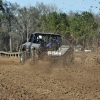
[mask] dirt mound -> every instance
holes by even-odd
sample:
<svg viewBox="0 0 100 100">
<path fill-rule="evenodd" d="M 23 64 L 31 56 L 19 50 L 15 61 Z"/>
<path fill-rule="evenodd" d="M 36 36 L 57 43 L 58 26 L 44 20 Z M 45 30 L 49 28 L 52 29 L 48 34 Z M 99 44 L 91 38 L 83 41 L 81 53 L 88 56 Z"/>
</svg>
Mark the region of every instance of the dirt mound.
<svg viewBox="0 0 100 100">
<path fill-rule="evenodd" d="M 19 62 L 19 58 L 8 58 L 0 57 L 0 100 L 99 100 L 100 98 L 100 59 L 99 54 L 89 53 L 75 53 L 74 60 L 71 64 L 63 66 L 59 66 L 61 65 L 59 64 L 53 67 L 51 63 L 39 61 L 39 63 L 35 66 L 30 66 L 29 61 L 26 62 L 25 65 L 21 65 Z"/>
</svg>

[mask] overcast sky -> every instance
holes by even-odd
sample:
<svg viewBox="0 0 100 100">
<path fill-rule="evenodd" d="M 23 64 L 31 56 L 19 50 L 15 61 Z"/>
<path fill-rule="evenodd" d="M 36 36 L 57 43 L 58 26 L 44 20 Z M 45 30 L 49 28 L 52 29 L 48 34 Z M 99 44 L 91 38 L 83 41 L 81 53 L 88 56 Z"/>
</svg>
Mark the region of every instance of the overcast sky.
<svg viewBox="0 0 100 100">
<path fill-rule="evenodd" d="M 65 12 L 69 12 L 71 10 L 75 12 L 78 11 L 89 11 L 91 9 L 92 12 L 95 13 L 100 13 L 100 0 L 6 0 L 12 2 L 12 3 L 16 2 L 20 5 L 23 6 L 27 6 L 31 5 L 35 6 L 37 1 L 38 2 L 40 3 L 43 2 L 45 4 L 54 4 L 60 9 Z"/>
</svg>

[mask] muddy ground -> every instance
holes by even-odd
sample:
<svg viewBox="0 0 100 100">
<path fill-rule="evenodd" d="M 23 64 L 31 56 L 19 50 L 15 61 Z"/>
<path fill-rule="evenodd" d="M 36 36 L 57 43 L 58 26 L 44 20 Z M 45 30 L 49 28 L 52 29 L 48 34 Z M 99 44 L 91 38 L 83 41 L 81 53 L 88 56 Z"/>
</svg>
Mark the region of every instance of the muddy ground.
<svg viewBox="0 0 100 100">
<path fill-rule="evenodd" d="M 39 61 L 39 63 L 35 66 L 30 66 L 29 61 L 28 61 L 23 65 L 22 66 L 19 62 L 19 58 L 15 58 L 0 57 L 0 100 L 100 100 L 100 60 L 99 53 L 75 53 L 74 56 L 74 61 L 67 65 L 62 66 L 62 65 L 59 64 L 54 66 L 51 64 L 45 61 Z"/>
</svg>

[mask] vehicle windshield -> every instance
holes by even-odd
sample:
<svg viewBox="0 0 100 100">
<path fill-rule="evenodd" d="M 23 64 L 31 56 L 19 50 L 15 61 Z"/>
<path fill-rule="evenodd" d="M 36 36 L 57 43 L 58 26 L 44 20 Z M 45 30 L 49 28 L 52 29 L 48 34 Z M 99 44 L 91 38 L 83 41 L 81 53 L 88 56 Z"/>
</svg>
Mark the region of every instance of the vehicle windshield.
<svg viewBox="0 0 100 100">
<path fill-rule="evenodd" d="M 55 39 L 60 40 L 61 38 L 61 36 L 60 35 L 50 34 L 41 34 L 37 33 L 39 34 L 32 34 L 29 40 L 29 42 L 37 43 L 37 40 L 42 40 L 47 43 L 51 42 L 52 39 Z"/>
</svg>

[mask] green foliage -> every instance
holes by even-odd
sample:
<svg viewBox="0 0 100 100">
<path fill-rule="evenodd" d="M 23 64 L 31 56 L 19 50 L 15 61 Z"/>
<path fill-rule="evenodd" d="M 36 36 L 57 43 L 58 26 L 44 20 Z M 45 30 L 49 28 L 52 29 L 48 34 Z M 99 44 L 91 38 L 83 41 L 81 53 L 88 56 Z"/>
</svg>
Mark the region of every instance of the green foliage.
<svg viewBox="0 0 100 100">
<path fill-rule="evenodd" d="M 69 21 L 67 15 L 65 13 L 61 13 L 54 12 L 50 13 L 48 14 L 50 15 L 47 15 L 45 14 L 41 16 L 41 20 L 40 18 L 38 25 L 39 23 L 39 27 L 40 31 L 47 32 L 61 33 L 63 34 L 67 32 L 68 30 L 69 25 Z"/>
<path fill-rule="evenodd" d="M 72 37 L 74 40 L 78 40 L 77 41 L 86 39 L 87 36 L 88 38 L 94 36 L 96 36 L 96 31 L 98 27 L 98 23 L 97 22 L 96 23 L 92 14 L 88 12 L 83 12 L 80 14 L 76 13 L 74 18 L 70 21 L 70 31 L 72 35 Z"/>
</svg>

